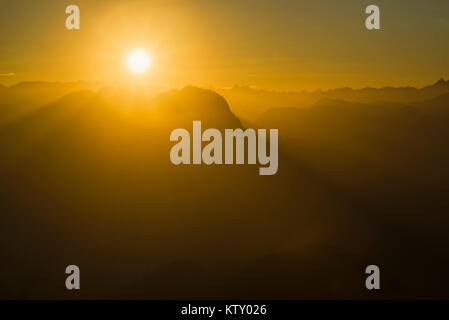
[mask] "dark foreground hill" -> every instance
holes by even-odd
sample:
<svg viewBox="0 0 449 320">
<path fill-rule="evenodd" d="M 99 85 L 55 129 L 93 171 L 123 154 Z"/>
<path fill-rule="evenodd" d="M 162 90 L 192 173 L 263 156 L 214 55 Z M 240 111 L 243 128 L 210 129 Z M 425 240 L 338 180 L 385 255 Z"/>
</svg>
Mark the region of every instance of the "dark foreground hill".
<svg viewBox="0 0 449 320">
<path fill-rule="evenodd" d="M 334 100 L 323 100 L 306 109 L 292 108 L 277 108 L 269 110 L 256 121 L 257 125 L 263 127 L 268 125 L 278 127 L 284 136 L 284 150 L 288 150 L 289 154 L 322 175 L 327 177 L 333 184 L 351 196 L 351 202 L 364 208 L 357 210 L 364 221 L 370 224 L 369 230 L 376 230 L 376 244 L 374 251 L 395 278 L 390 288 L 398 288 L 406 284 L 418 297 L 445 296 L 446 281 L 443 275 L 449 261 L 447 257 L 449 240 L 447 229 L 449 222 L 449 188 L 447 182 L 449 178 L 449 133 L 448 124 L 449 100 L 446 94 L 429 100 L 406 106 L 394 104 L 375 105 Z M 406 270 L 399 271 L 401 264 Z"/>
<path fill-rule="evenodd" d="M 447 209 L 445 131 L 430 125 L 414 107 L 390 109 L 330 100 L 317 104 L 315 110 L 278 110 L 259 121 L 262 127 L 280 129 L 279 172 L 273 176 L 258 176 L 258 166 L 174 166 L 169 160 L 171 129 L 191 127 L 193 120 L 201 120 L 204 127 L 237 128 L 243 126 L 222 97 L 211 91 L 188 87 L 151 98 L 135 95 L 120 89 L 104 89 L 97 93 L 87 90 L 74 92 L 42 105 L 0 126 L 0 191 L 3 200 L 0 204 L 0 298 L 363 298 L 378 297 L 403 298 L 447 297 L 447 282 L 443 277 L 447 269 Z M 382 291 L 369 293 L 364 286 L 364 270 L 367 264 L 378 264 L 382 272 Z M 65 289 L 65 266 L 77 264 L 81 270 L 81 290 L 73 293 Z M 17 108 L 28 107 L 17 103 Z"/>
</svg>

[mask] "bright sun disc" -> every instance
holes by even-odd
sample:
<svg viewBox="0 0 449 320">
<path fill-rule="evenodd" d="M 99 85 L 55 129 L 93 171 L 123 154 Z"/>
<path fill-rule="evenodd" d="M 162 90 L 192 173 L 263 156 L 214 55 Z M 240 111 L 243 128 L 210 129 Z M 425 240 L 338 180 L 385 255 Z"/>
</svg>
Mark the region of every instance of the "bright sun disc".
<svg viewBox="0 0 449 320">
<path fill-rule="evenodd" d="M 133 52 L 129 54 L 127 61 L 129 68 L 135 72 L 140 73 L 141 73 L 145 72 L 148 68 L 150 64 L 150 59 L 147 53 L 141 50 L 139 50 Z"/>
</svg>

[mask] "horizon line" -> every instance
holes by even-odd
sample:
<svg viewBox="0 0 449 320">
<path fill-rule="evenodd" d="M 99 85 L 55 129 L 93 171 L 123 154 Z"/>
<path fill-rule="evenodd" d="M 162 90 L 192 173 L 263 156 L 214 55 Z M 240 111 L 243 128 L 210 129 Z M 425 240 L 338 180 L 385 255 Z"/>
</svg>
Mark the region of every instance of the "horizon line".
<svg viewBox="0 0 449 320">
<path fill-rule="evenodd" d="M 449 84 L 449 80 L 446 80 L 442 77 L 435 82 L 419 87 L 415 87 L 411 85 L 407 85 L 397 86 L 387 85 L 379 87 L 367 86 L 357 88 L 348 86 L 330 88 L 328 89 L 315 89 L 313 90 L 297 89 L 290 90 L 286 89 L 270 89 L 259 87 L 254 85 L 240 84 L 235 84 L 231 86 L 224 86 L 218 87 L 211 85 L 198 85 L 186 84 L 179 87 L 172 87 L 166 90 L 184 88 L 190 86 L 194 86 L 205 89 L 214 90 L 231 90 L 237 88 L 247 88 L 256 91 L 263 91 L 277 93 L 313 93 L 321 91 L 325 92 L 344 89 L 348 89 L 358 91 L 368 89 L 375 89 L 375 90 L 388 88 L 397 89 L 411 88 L 419 90 L 436 84 L 442 82 Z M 112 85 L 100 81 L 88 80 L 56 81 L 34 80 L 22 80 L 13 84 L 7 85 L 0 85 L 9 88 L 16 86 L 23 83 L 36 83 L 59 84 L 90 83 L 107 87 Z M 16 73 L 0 73 L 0 76 L 14 76 Z M 114 85 L 112 86 L 123 87 L 123 85 Z"/>
</svg>

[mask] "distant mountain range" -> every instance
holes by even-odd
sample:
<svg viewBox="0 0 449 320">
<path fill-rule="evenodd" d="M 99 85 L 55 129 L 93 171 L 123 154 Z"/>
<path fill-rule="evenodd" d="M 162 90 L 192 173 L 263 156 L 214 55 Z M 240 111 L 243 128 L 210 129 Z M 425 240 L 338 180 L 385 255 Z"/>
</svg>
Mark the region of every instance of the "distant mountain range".
<svg viewBox="0 0 449 320">
<path fill-rule="evenodd" d="M 441 79 L 433 84 L 422 88 L 406 87 L 365 88 L 361 89 L 341 88 L 324 91 L 320 90 L 309 92 L 304 91 L 300 92 L 293 91 L 289 92 L 273 91 L 261 90 L 248 87 L 241 87 L 237 86 L 230 89 L 222 89 L 216 91 L 226 98 L 234 112 L 243 119 L 250 120 L 254 120 L 268 109 L 275 107 L 293 107 L 304 108 L 312 105 L 320 100 L 327 99 L 339 99 L 352 102 L 375 104 L 393 104 L 393 103 L 405 105 L 419 102 L 434 98 L 445 93 L 449 93 L 449 81 Z"/>
<path fill-rule="evenodd" d="M 321 100 L 330 99 L 339 99 L 351 102 L 374 104 L 378 105 L 393 104 L 404 105 L 419 104 L 424 105 L 426 100 L 432 99 L 449 92 L 449 81 L 441 79 L 433 84 L 422 88 L 406 87 L 393 87 L 352 89 L 348 87 L 329 90 L 317 90 L 312 92 L 300 91 L 271 91 L 238 86 L 228 89 L 213 89 L 224 97 L 231 107 L 232 111 L 242 119 L 252 121 L 258 118 L 262 113 L 271 108 L 280 107 L 293 107 L 302 108 L 311 106 Z M 71 92 L 82 90 L 99 90 L 104 87 L 99 83 L 78 81 L 70 83 L 28 82 L 21 82 L 10 87 L 0 86 L 0 105 L 4 106 L 25 105 L 30 109 L 36 106 L 49 103 Z M 9 111 L 3 110 L 0 119 Z M 123 93 L 126 89 L 118 89 Z M 104 89 L 107 91 L 112 89 Z"/>
</svg>

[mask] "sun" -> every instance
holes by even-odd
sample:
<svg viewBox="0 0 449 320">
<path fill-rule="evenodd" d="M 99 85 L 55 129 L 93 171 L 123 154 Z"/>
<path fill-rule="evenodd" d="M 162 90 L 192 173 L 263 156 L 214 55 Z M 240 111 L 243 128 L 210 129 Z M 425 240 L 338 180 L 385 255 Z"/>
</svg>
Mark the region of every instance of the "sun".
<svg viewBox="0 0 449 320">
<path fill-rule="evenodd" d="M 150 58 L 148 54 L 145 51 L 141 50 L 137 50 L 130 53 L 127 58 L 127 63 L 129 68 L 133 71 L 137 73 L 143 73 L 149 68 L 150 64 Z"/>
</svg>

